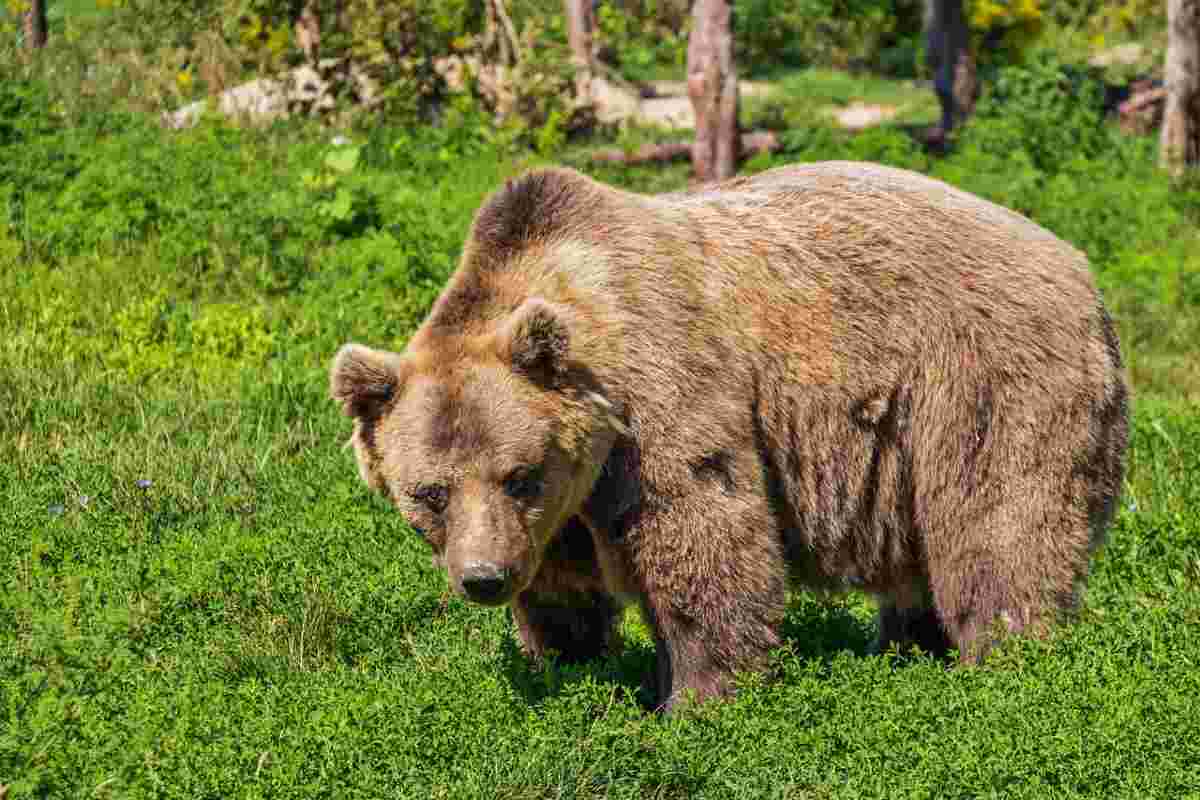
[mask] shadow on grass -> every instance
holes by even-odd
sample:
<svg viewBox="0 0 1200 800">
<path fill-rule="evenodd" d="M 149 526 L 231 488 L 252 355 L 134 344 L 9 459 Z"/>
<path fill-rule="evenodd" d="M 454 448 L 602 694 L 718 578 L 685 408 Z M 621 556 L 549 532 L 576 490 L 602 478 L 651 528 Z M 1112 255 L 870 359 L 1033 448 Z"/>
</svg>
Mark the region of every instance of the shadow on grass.
<svg viewBox="0 0 1200 800">
<path fill-rule="evenodd" d="M 660 704 L 655 687 L 656 654 L 652 643 L 636 641 L 624 641 L 618 651 L 601 658 L 570 664 L 556 662 L 534 663 L 521 651 L 514 628 L 509 628 L 500 647 L 505 676 L 526 702 L 533 705 L 558 696 L 575 684 L 590 682 L 622 687 L 647 711 L 656 711 Z M 854 600 L 840 598 L 824 599 L 805 593 L 791 602 L 780 631 L 789 658 L 819 662 L 824 673 L 835 659 L 847 652 L 858 658 L 870 657 L 877 633 L 876 620 L 864 621 L 861 614 L 854 613 Z M 893 658 L 892 663 L 899 668 L 917 660 L 906 656 Z"/>
</svg>

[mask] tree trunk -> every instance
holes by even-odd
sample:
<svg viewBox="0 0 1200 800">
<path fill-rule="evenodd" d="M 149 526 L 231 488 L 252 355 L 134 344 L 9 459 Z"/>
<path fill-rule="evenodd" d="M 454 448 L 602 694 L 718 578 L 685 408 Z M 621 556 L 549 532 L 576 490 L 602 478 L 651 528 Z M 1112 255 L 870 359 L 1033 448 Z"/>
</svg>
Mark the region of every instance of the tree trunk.
<svg viewBox="0 0 1200 800">
<path fill-rule="evenodd" d="M 304 55 L 306 61 L 314 63 L 318 60 L 320 41 L 320 19 L 317 7 L 317 0 L 304 0 L 303 5 L 295 16 L 294 29 L 297 44 Z"/>
<path fill-rule="evenodd" d="M 1200 166 L 1200 0 L 1168 0 L 1168 45 L 1165 68 L 1167 95 L 1161 135 L 1161 162 L 1173 175 L 1180 175 L 1185 169 Z"/>
<path fill-rule="evenodd" d="M 41 49 L 46 45 L 48 32 L 46 10 L 46 0 L 31 0 L 29 9 L 24 16 L 24 31 L 26 46 L 30 49 Z"/>
<path fill-rule="evenodd" d="M 485 10 L 485 28 L 483 36 L 483 50 L 490 54 L 493 47 L 497 48 L 497 63 L 502 66 L 512 66 L 518 62 L 519 45 L 514 25 L 509 16 L 503 0 L 484 0 Z"/>
<path fill-rule="evenodd" d="M 735 171 L 738 152 L 738 89 L 733 50 L 732 13 L 730 0 L 696 0 L 693 9 L 693 24 L 688 47 L 688 91 L 696 117 L 696 137 L 692 151 L 693 174 L 696 181 L 703 182 L 731 177 Z"/>
<path fill-rule="evenodd" d="M 957 59 L 954 76 L 953 92 L 956 110 L 959 115 L 959 123 L 964 122 L 973 112 L 979 89 L 975 57 L 969 48 L 965 48 Z"/>
<path fill-rule="evenodd" d="M 974 62 L 969 53 L 969 31 L 962 0 L 926 0 L 926 59 L 934 74 L 934 86 L 942 111 L 940 134 L 946 135 L 971 112 L 977 90 Z"/>
<path fill-rule="evenodd" d="M 565 11 L 568 39 L 572 55 L 572 64 L 575 70 L 575 87 L 577 101 L 582 104 L 590 104 L 592 97 L 592 84 L 594 63 L 593 34 L 595 27 L 593 0 L 565 0 Z"/>
</svg>

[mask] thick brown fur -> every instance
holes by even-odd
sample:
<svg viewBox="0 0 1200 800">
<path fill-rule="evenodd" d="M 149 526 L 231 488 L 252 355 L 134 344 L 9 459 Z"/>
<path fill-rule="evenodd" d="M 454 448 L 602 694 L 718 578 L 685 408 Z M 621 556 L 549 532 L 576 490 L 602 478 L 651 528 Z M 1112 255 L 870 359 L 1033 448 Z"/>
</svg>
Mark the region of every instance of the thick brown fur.
<svg viewBox="0 0 1200 800">
<path fill-rule="evenodd" d="M 333 366 L 333 392 L 356 422 L 354 442 L 364 480 L 387 494 L 427 537 L 457 589 L 478 564 L 500 569 L 526 651 L 587 658 L 609 646 L 620 607 L 639 604 L 658 642 L 660 699 L 670 707 L 691 689 L 701 698 L 727 692 L 735 671 L 760 668 L 778 640 L 788 586 L 862 587 L 881 598 L 879 646 L 954 646 L 965 663 L 978 660 L 998 631 L 1040 633 L 1074 603 L 1121 489 L 1127 434 L 1127 395 L 1116 337 L 1081 253 L 1017 214 L 921 175 L 865 163 L 832 162 L 782 168 L 695 191 L 651 197 L 625 193 L 562 168 L 528 174 L 497 192 L 479 213 L 457 271 L 401 357 L 348 344 Z"/>
</svg>

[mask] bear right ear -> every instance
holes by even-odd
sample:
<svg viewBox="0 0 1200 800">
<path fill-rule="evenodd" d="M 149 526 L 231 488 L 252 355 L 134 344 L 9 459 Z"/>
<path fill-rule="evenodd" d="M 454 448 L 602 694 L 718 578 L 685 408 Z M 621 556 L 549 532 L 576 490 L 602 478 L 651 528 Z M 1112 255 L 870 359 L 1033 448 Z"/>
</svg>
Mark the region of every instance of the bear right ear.
<svg viewBox="0 0 1200 800">
<path fill-rule="evenodd" d="M 330 396 L 341 404 L 343 411 L 347 416 L 358 418 L 375 416 L 379 408 L 396 394 L 401 380 L 401 361 L 399 355 L 351 343 L 343 346 L 335 356 L 330 375 Z"/>
<path fill-rule="evenodd" d="M 559 374 L 565 369 L 570 345 L 570 336 L 565 311 L 536 296 L 525 301 L 503 324 L 498 334 L 498 344 L 501 356 L 508 361 L 515 370 L 532 377 L 550 378 Z"/>
</svg>

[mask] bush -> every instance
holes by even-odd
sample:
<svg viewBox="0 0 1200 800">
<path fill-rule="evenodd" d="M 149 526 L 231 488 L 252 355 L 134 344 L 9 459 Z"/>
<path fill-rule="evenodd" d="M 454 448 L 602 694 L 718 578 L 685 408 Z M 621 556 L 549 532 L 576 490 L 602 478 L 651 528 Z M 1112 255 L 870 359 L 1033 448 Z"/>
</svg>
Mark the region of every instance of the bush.
<svg viewBox="0 0 1200 800">
<path fill-rule="evenodd" d="M 686 3 L 666 1 L 626 2 L 619 0 L 603 0 L 597 8 L 597 25 L 596 38 L 605 61 L 611 62 L 626 79 L 633 81 L 645 81 L 682 72 L 686 64 L 687 41 L 691 20 Z"/>
<path fill-rule="evenodd" d="M 39 81 L 6 80 L 0 82 L 0 149 L 21 144 L 29 140 L 50 134 L 56 127 L 56 120 L 50 112 L 50 94 L 45 84 Z"/>
<path fill-rule="evenodd" d="M 1078 162 L 1095 159 L 1115 148 L 1114 133 L 1103 124 L 1103 86 L 1086 73 L 1058 62 L 1051 53 L 1042 53 L 1025 65 L 1002 68 L 986 86 L 972 121 L 963 133 L 962 146 L 966 149 L 1003 158 L 1017 157 L 1042 173 L 1055 173 Z"/>
<path fill-rule="evenodd" d="M 965 7 L 976 53 L 981 63 L 995 65 L 1020 63 L 1043 27 L 1043 17 L 1042 0 L 967 0 Z"/>
<path fill-rule="evenodd" d="M 766 73 L 782 68 L 817 64 L 836 67 L 864 67 L 880 69 L 893 74 L 913 75 L 921 26 L 921 3 L 917 0 L 804 0 L 798 4 L 789 0 L 734 0 L 734 38 L 739 70 L 743 75 Z M 605 0 L 598 6 L 598 38 L 605 56 L 628 81 L 643 81 L 661 77 L 678 77 L 686 63 L 687 39 L 691 22 L 687 4 L 678 0 Z"/>
<path fill-rule="evenodd" d="M 799 4 L 770 0 L 735 0 L 735 7 L 739 56 L 752 71 L 755 67 L 779 65 L 820 65 L 838 68 L 878 68 L 886 62 L 893 68 L 905 69 L 892 55 L 896 48 L 911 52 L 910 42 L 918 36 L 921 29 L 920 3 L 912 0 L 803 0 Z"/>
</svg>

